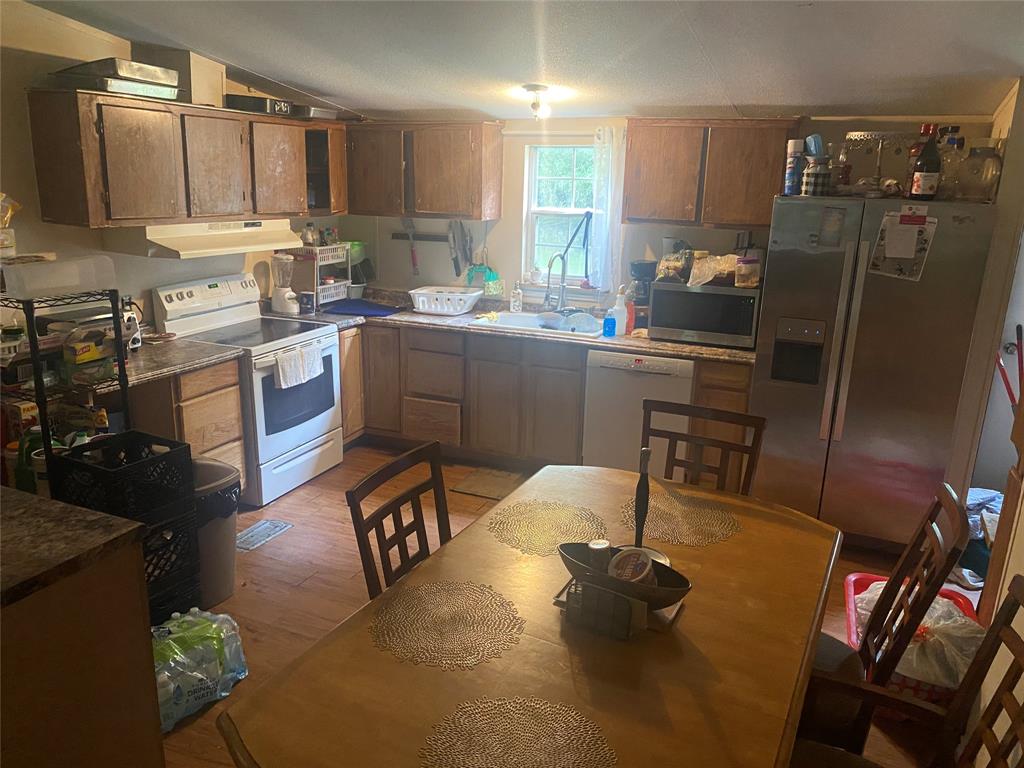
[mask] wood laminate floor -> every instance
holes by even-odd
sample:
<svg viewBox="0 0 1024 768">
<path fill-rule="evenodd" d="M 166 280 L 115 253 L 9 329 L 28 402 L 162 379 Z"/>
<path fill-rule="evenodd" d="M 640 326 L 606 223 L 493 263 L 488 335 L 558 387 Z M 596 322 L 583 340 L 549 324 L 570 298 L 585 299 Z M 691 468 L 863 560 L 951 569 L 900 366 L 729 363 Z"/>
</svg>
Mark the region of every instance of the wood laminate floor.
<svg viewBox="0 0 1024 768">
<path fill-rule="evenodd" d="M 216 729 L 215 720 L 222 707 L 251 693 L 274 672 L 285 666 L 368 600 L 344 491 L 396 453 L 362 446 L 347 450 L 343 463 L 271 504 L 239 515 L 239 530 L 265 518 L 289 521 L 294 527 L 252 552 L 238 552 L 235 594 L 213 610 L 230 614 L 239 623 L 250 676 L 235 687 L 230 697 L 188 719 L 164 738 L 167 768 L 199 768 L 234 765 Z M 893 563 L 889 558 L 866 552 L 844 552 L 832 583 L 823 629 L 838 637 L 846 636 L 842 581 L 852 571 L 887 572 Z M 450 491 L 476 467 L 447 463 L 444 470 L 453 535 L 471 523 L 498 502 Z M 915 750 L 898 727 L 873 728 L 865 754 L 887 768 L 900 768 L 917 765 L 910 757 Z M 384 501 L 406 482 L 388 484 L 371 501 Z M 436 531 L 430 531 L 431 549 L 436 548 Z M 424 480 L 428 472 L 420 470 Z"/>
</svg>

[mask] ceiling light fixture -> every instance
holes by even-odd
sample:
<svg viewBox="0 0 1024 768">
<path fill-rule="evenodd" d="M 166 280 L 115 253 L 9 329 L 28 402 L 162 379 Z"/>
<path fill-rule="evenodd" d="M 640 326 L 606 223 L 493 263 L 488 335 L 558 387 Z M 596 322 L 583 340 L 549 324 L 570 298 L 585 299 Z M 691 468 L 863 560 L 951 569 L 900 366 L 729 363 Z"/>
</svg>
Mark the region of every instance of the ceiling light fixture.
<svg viewBox="0 0 1024 768">
<path fill-rule="evenodd" d="M 536 120 L 549 118 L 551 114 L 551 107 L 545 98 L 548 90 L 548 86 L 541 84 L 533 83 L 523 84 L 522 89 L 532 96 L 531 109 Z"/>
</svg>

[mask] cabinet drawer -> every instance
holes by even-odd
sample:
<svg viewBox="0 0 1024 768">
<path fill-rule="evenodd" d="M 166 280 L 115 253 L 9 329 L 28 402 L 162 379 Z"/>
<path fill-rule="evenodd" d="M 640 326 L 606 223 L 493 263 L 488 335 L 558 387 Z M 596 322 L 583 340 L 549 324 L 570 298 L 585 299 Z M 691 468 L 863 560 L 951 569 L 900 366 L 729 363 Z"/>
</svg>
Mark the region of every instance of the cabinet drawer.
<svg viewBox="0 0 1024 768">
<path fill-rule="evenodd" d="M 233 360 L 223 363 L 180 375 L 178 379 L 178 400 L 185 401 L 221 389 L 238 385 L 238 362 Z"/>
<path fill-rule="evenodd" d="M 246 486 L 245 458 L 244 445 L 243 440 L 236 440 L 223 445 L 214 449 L 208 451 L 203 455 L 208 458 L 220 461 L 235 467 L 240 472 L 240 481 L 243 491 Z"/>
<path fill-rule="evenodd" d="M 698 361 L 696 365 L 696 379 L 700 387 L 707 387 L 738 390 L 745 392 L 749 390 L 750 383 L 751 367 L 747 365 L 732 363 L 722 363 L 702 361 Z"/>
<path fill-rule="evenodd" d="M 526 342 L 523 346 L 522 354 L 523 362 L 532 365 L 576 371 L 581 370 L 585 364 L 585 350 L 579 346 L 561 343 L 539 342 Z"/>
<path fill-rule="evenodd" d="M 456 332 L 436 331 L 417 329 L 401 329 L 406 348 L 431 352 L 437 352 L 455 355 L 463 355 L 463 333 Z"/>
<path fill-rule="evenodd" d="M 240 413 L 240 391 L 238 387 L 230 387 L 178 405 L 178 414 L 181 440 L 190 443 L 193 456 L 201 454 L 211 449 L 242 438 L 242 429 Z"/>
<path fill-rule="evenodd" d="M 409 350 L 406 357 L 405 376 L 405 392 L 409 394 L 430 396 L 456 400 L 461 400 L 463 396 L 464 370 L 464 358 L 461 356 L 416 350 Z"/>
<path fill-rule="evenodd" d="M 522 343 L 519 339 L 482 335 L 468 335 L 468 352 L 471 358 L 496 362 L 519 363 L 522 355 Z"/>
<path fill-rule="evenodd" d="M 428 440 L 438 440 L 444 445 L 460 446 L 462 429 L 461 418 L 461 404 L 405 396 L 403 400 L 403 435 L 410 438 Z"/>
</svg>

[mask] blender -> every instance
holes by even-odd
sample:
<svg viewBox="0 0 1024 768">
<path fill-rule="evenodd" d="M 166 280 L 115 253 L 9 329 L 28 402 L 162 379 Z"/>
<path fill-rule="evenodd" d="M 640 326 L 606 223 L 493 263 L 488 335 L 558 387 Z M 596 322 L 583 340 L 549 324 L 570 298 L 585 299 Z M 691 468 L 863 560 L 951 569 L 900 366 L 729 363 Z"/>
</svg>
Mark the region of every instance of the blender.
<svg viewBox="0 0 1024 768">
<path fill-rule="evenodd" d="M 271 308 L 274 313 L 297 315 L 300 309 L 298 300 L 296 295 L 290 286 L 294 268 L 294 256 L 287 254 L 275 253 L 272 258 L 271 268 L 274 285 L 272 291 Z"/>
</svg>

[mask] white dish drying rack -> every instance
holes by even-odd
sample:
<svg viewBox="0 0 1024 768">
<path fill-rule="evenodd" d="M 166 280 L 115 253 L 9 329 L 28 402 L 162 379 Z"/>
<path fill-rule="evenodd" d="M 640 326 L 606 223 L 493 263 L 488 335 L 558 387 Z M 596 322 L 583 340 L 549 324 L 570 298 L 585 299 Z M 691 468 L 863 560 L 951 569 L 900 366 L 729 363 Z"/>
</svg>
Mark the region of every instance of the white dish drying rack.
<svg viewBox="0 0 1024 768">
<path fill-rule="evenodd" d="M 428 286 L 409 291 L 413 304 L 414 311 L 427 314 L 450 316 L 460 315 L 470 312 L 483 294 L 483 290 L 479 288 L 436 286 Z"/>
</svg>

